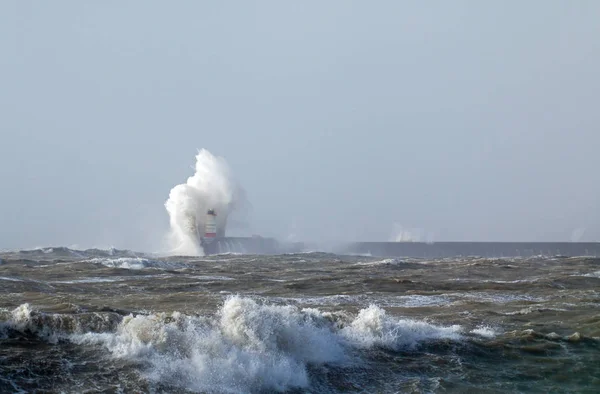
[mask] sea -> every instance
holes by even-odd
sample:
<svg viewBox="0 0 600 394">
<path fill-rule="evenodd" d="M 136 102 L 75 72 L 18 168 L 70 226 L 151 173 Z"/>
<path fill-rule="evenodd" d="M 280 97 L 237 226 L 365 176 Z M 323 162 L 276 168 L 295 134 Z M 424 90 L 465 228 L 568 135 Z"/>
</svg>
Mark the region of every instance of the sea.
<svg viewBox="0 0 600 394">
<path fill-rule="evenodd" d="M 226 254 L 205 257 L 161 256 L 114 249 L 73 250 L 65 247 L 0 252 L 0 393 L 493 393 L 600 393 L 600 258 L 573 256 L 414 258 L 391 258 L 311 252 L 270 256 Z"/>
</svg>

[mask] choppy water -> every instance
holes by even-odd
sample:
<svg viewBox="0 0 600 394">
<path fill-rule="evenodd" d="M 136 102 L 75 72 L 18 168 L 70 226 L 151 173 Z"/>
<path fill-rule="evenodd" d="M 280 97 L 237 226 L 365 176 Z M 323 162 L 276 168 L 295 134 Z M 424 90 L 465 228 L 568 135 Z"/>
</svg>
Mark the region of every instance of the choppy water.
<svg viewBox="0 0 600 394">
<path fill-rule="evenodd" d="M 0 253 L 0 392 L 316 392 L 469 392 L 478 393 L 523 392 L 599 392 L 600 384 L 600 259 L 579 257 L 498 259 L 469 258 L 434 260 L 376 258 L 315 253 L 275 256 L 222 255 L 204 258 L 174 257 L 162 258 L 114 250 L 75 251 L 64 248 Z"/>
</svg>

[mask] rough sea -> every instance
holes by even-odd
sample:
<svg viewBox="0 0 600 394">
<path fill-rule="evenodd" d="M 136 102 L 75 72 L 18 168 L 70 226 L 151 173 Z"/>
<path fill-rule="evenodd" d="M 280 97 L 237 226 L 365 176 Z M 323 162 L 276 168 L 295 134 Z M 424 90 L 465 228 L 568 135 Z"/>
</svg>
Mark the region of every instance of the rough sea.
<svg viewBox="0 0 600 394">
<path fill-rule="evenodd" d="M 121 392 L 192 393 L 253 393 L 272 392 L 309 393 L 600 393 L 600 258 L 575 257 L 408 259 L 394 259 L 314 253 L 267 256 L 227 254 L 208 257 L 162 257 L 118 250 L 72 250 L 65 247 L 0 253 L 0 392 L 79 393 Z"/>
</svg>

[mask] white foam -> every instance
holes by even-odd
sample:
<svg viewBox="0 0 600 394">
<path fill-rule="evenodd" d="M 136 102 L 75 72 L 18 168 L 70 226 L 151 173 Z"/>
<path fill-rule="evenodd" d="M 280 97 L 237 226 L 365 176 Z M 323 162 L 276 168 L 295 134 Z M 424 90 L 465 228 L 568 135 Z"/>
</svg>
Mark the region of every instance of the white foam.
<svg viewBox="0 0 600 394">
<path fill-rule="evenodd" d="M 146 268 L 161 269 L 167 269 L 182 268 L 182 263 L 174 263 L 166 261 L 156 261 L 138 257 L 121 257 L 119 258 L 95 258 L 83 261 L 84 262 L 103 265 L 110 268 L 117 268 L 133 270 L 141 270 Z"/>
<path fill-rule="evenodd" d="M 473 301 L 489 303 L 501 303 L 501 304 L 513 302 L 524 301 L 532 301 L 537 302 L 544 301 L 544 299 L 526 294 L 495 293 L 493 292 L 467 292 L 463 293 L 458 293 L 446 294 L 449 296 L 466 299 Z"/>
<path fill-rule="evenodd" d="M 154 316 L 131 317 L 123 323 L 117 335 L 108 339 L 107 346 L 118 357 L 149 357 L 153 364 L 151 379 L 177 384 L 183 382 L 187 389 L 218 391 L 284 390 L 291 388 L 306 388 L 309 383 L 306 368 L 308 364 L 341 363 L 346 358 L 345 351 L 346 346 L 368 347 L 373 346 L 396 347 L 405 345 L 413 346 L 420 340 L 450 336 L 456 338 L 455 329 L 440 328 L 426 323 L 404 320 L 396 320 L 385 316 L 385 311 L 372 307 L 362 311 L 348 327 L 337 331 L 322 313 L 314 309 L 301 310 L 290 306 L 259 305 L 253 300 L 234 296 L 227 299 L 216 319 L 211 321 L 174 314 L 170 316 L 173 322 L 164 324 L 164 317 Z"/>
<path fill-rule="evenodd" d="M 523 308 L 519 310 L 511 312 L 506 312 L 502 314 L 509 316 L 516 315 L 526 315 L 537 312 L 539 313 L 555 311 L 553 312 L 562 312 L 567 311 L 567 309 L 557 308 L 553 308 L 537 306 L 531 306 L 529 307 Z"/>
<path fill-rule="evenodd" d="M 58 333 L 50 327 L 46 325 L 37 325 L 32 319 L 32 314 L 33 310 L 27 302 L 26 304 L 22 304 L 10 312 L 10 321 L 0 323 L 0 333 L 4 333 L 7 328 L 22 332 L 29 331 L 35 334 L 51 343 L 56 343 L 58 339 Z"/>
<path fill-rule="evenodd" d="M 539 278 L 520 279 L 516 280 L 491 280 L 487 279 L 485 280 L 481 280 L 466 278 L 455 278 L 451 279 L 448 279 L 448 281 L 463 282 L 481 283 L 504 284 L 510 284 L 531 283 L 539 282 Z"/>
<path fill-rule="evenodd" d="M 0 311 L 0 316 L 5 320 L 0 322 L 0 333 L 6 335 L 7 329 L 17 331 L 28 335 L 32 334 L 42 339 L 51 343 L 56 343 L 61 339 L 68 339 L 70 334 L 77 333 L 84 333 L 89 330 L 98 331 L 104 331 L 113 329 L 120 320 L 120 315 L 113 313 L 101 313 L 63 314 L 43 313 L 35 310 L 28 304 L 22 304 L 10 312 Z"/>
<path fill-rule="evenodd" d="M 453 304 L 455 301 L 446 296 L 440 295 L 406 295 L 404 296 L 399 296 L 395 297 L 393 305 L 389 306 L 396 306 L 409 308 L 418 307 L 443 306 Z"/>
<path fill-rule="evenodd" d="M 57 284 L 75 284 L 98 283 L 107 283 L 121 281 L 125 279 L 121 278 L 108 278 L 96 277 L 93 277 L 89 278 L 84 278 L 75 280 L 59 281 L 52 281 L 48 283 Z"/>
<path fill-rule="evenodd" d="M 23 282 L 23 280 L 15 278 L 9 277 L 0 277 L 0 280 L 2 280 L 16 282 Z"/>
<path fill-rule="evenodd" d="M 213 319 L 186 316 L 178 313 L 143 316 L 130 316 L 124 319 L 116 334 L 86 334 L 71 337 L 77 343 L 103 343 L 116 357 L 138 360 L 148 360 L 152 366 L 147 377 L 151 380 L 182 387 L 194 391 L 241 392 L 260 390 L 284 390 L 295 387 L 307 387 L 309 382 L 306 367 L 308 363 L 327 363 L 343 361 L 344 353 L 340 339 L 329 328 L 321 316 L 305 313 L 293 307 L 259 305 L 255 301 L 234 296 L 227 299 L 217 316 Z"/>
<path fill-rule="evenodd" d="M 288 303 L 288 302 L 296 304 L 306 305 L 323 306 L 357 305 L 363 305 L 369 302 L 364 295 L 351 295 L 337 294 L 337 295 L 306 297 L 280 297 L 274 298 L 274 300 Z"/>
<path fill-rule="evenodd" d="M 485 280 L 480 282 L 486 283 L 505 284 L 509 284 L 530 283 L 534 283 L 540 280 L 537 278 L 533 278 L 531 279 L 510 280 Z"/>
<path fill-rule="evenodd" d="M 360 266 L 369 266 L 390 265 L 394 265 L 401 264 L 404 262 L 403 261 L 399 259 L 387 258 L 389 259 L 385 259 L 376 261 L 360 262 L 355 264 L 355 265 Z"/>
<path fill-rule="evenodd" d="M 373 305 L 361 310 L 356 318 L 349 326 L 342 329 L 342 334 L 351 342 L 357 346 L 365 348 L 369 348 L 373 346 L 381 346 L 386 348 L 395 349 L 406 347 L 414 347 L 419 343 L 428 340 L 433 340 L 446 339 L 457 340 L 461 339 L 461 335 L 462 327 L 455 325 L 446 327 L 434 325 L 426 322 L 409 319 L 400 319 L 387 316 L 385 310 Z"/>
<path fill-rule="evenodd" d="M 262 304 L 248 298 L 229 296 L 213 317 L 191 316 L 176 312 L 125 316 L 114 332 L 59 332 L 61 315 L 45 315 L 43 319 L 32 319 L 32 310 L 27 303 L 11 312 L 10 327 L 22 331 L 27 329 L 50 341 L 62 338 L 81 345 L 100 345 L 106 348 L 113 357 L 145 365 L 144 374 L 149 381 L 170 387 L 203 392 L 235 392 L 280 391 L 309 388 L 308 366 L 353 364 L 355 357 L 361 357 L 362 350 L 377 347 L 390 349 L 411 348 L 430 340 L 461 340 L 461 326 L 439 326 L 426 322 L 389 316 L 379 307 L 372 305 L 362 310 L 355 316 L 322 312 L 316 309 Z"/>
<path fill-rule="evenodd" d="M 355 295 L 339 294 L 334 295 L 307 297 L 280 297 L 271 299 L 282 302 L 305 305 L 326 306 L 341 306 L 345 305 L 366 306 L 373 304 L 381 305 L 387 307 L 398 307 L 409 308 L 452 305 L 456 300 L 445 295 L 422 295 L 384 296 L 378 296 L 370 294 Z"/>
<path fill-rule="evenodd" d="M 496 337 L 497 335 L 496 331 L 492 328 L 488 326 L 480 326 L 470 331 L 474 334 L 482 337 L 490 339 Z"/>
<path fill-rule="evenodd" d="M 582 275 L 582 276 L 587 277 L 600 278 L 600 271 L 596 271 L 591 273 L 590 273 Z"/>
<path fill-rule="evenodd" d="M 189 278 L 212 281 L 227 281 L 234 280 L 234 278 L 223 276 L 215 276 L 201 275 L 198 275 L 194 276 L 189 276 Z"/>
<path fill-rule="evenodd" d="M 95 258 L 85 261 L 89 263 L 101 264 L 108 267 L 113 268 L 135 269 L 134 270 L 142 269 L 148 266 L 148 260 L 143 258 L 124 257 L 122 258 Z"/>
</svg>

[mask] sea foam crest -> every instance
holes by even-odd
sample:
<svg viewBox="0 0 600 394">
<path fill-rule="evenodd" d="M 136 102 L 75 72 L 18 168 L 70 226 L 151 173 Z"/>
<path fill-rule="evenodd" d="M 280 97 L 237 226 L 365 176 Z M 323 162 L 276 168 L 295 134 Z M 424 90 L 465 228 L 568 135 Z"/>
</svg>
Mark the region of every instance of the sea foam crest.
<svg viewBox="0 0 600 394">
<path fill-rule="evenodd" d="M 293 307 L 285 306 L 259 305 L 253 300 L 234 296 L 227 299 L 216 317 L 212 319 L 188 316 L 178 313 L 126 317 L 115 333 L 73 335 L 72 340 L 81 344 L 97 343 L 105 345 L 115 357 L 137 360 L 146 360 L 152 365 L 147 376 L 150 380 L 176 386 L 181 386 L 194 391 L 244 392 L 256 390 L 273 390 L 282 391 L 292 387 L 307 387 L 309 382 L 306 365 L 341 362 L 345 358 L 341 338 L 335 335 L 323 317 L 314 313 L 305 313 Z"/>
<path fill-rule="evenodd" d="M 485 325 L 481 325 L 470 331 L 472 332 L 471 333 L 482 337 L 490 339 L 495 337 L 497 336 L 497 332 L 492 327 Z"/>
<path fill-rule="evenodd" d="M 395 265 L 399 265 L 405 263 L 403 260 L 394 258 L 389 258 L 381 260 L 373 261 L 359 262 L 354 265 L 361 266 L 380 266 Z"/>
<path fill-rule="evenodd" d="M 186 265 L 181 263 L 165 261 L 159 261 L 138 257 L 120 257 L 118 258 L 95 258 L 87 260 L 84 262 L 95 264 L 101 264 L 110 268 L 117 268 L 133 270 L 141 270 L 146 268 L 161 269 L 172 269 L 181 268 Z"/>
<path fill-rule="evenodd" d="M 59 326 L 63 325 L 61 319 L 53 319 L 55 322 L 44 321 L 43 315 L 36 316 L 35 312 L 27 302 L 26 304 L 22 304 L 10 312 L 9 319 L 10 320 L 0 323 L 0 335 L 5 336 L 8 330 L 13 330 L 22 333 L 31 333 L 51 343 L 56 343 L 58 339 Z"/>
<path fill-rule="evenodd" d="M 375 347 L 394 349 L 413 347 L 423 341 L 444 339 L 457 340 L 461 338 L 459 326 L 443 327 L 424 322 L 387 316 L 385 310 L 373 305 L 360 311 L 357 316 L 341 315 L 337 316 L 314 309 L 301 309 L 297 307 L 261 304 L 249 298 L 229 296 L 214 317 L 192 316 L 176 312 L 125 316 L 114 326 L 102 331 L 79 328 L 65 331 L 59 320 L 78 315 L 38 315 L 26 304 L 12 311 L 10 324 L 13 329 L 38 333 L 41 338 L 52 341 L 64 339 L 82 345 L 99 345 L 105 347 L 113 357 L 145 364 L 145 375 L 148 380 L 169 387 L 178 387 L 193 391 L 224 392 L 280 391 L 307 388 L 310 384 L 308 366 L 336 365 L 342 367 L 361 355 L 360 350 Z"/>
<path fill-rule="evenodd" d="M 585 277 L 589 277 L 600 278 L 600 271 L 597 271 L 590 273 L 582 275 Z"/>
<path fill-rule="evenodd" d="M 62 339 L 68 339 L 70 335 L 79 333 L 102 332 L 115 330 L 121 320 L 121 316 L 116 313 L 108 312 L 100 313 L 58 314 L 38 312 L 27 303 L 19 306 L 13 310 L 7 313 L 0 313 L 0 335 L 6 336 L 10 330 L 26 335 L 33 335 L 46 341 L 51 343 L 55 343 Z"/>
<path fill-rule="evenodd" d="M 462 326 L 456 325 L 445 327 L 437 326 L 426 322 L 409 319 L 399 319 L 387 316 L 385 310 L 375 305 L 372 305 L 365 309 L 362 309 L 350 325 L 342 329 L 342 334 L 354 344 L 359 347 L 368 348 L 375 346 L 379 346 L 396 350 L 396 349 L 404 347 L 414 348 L 418 343 L 426 340 L 439 339 L 444 339 L 459 340 L 461 337 Z"/>
</svg>

